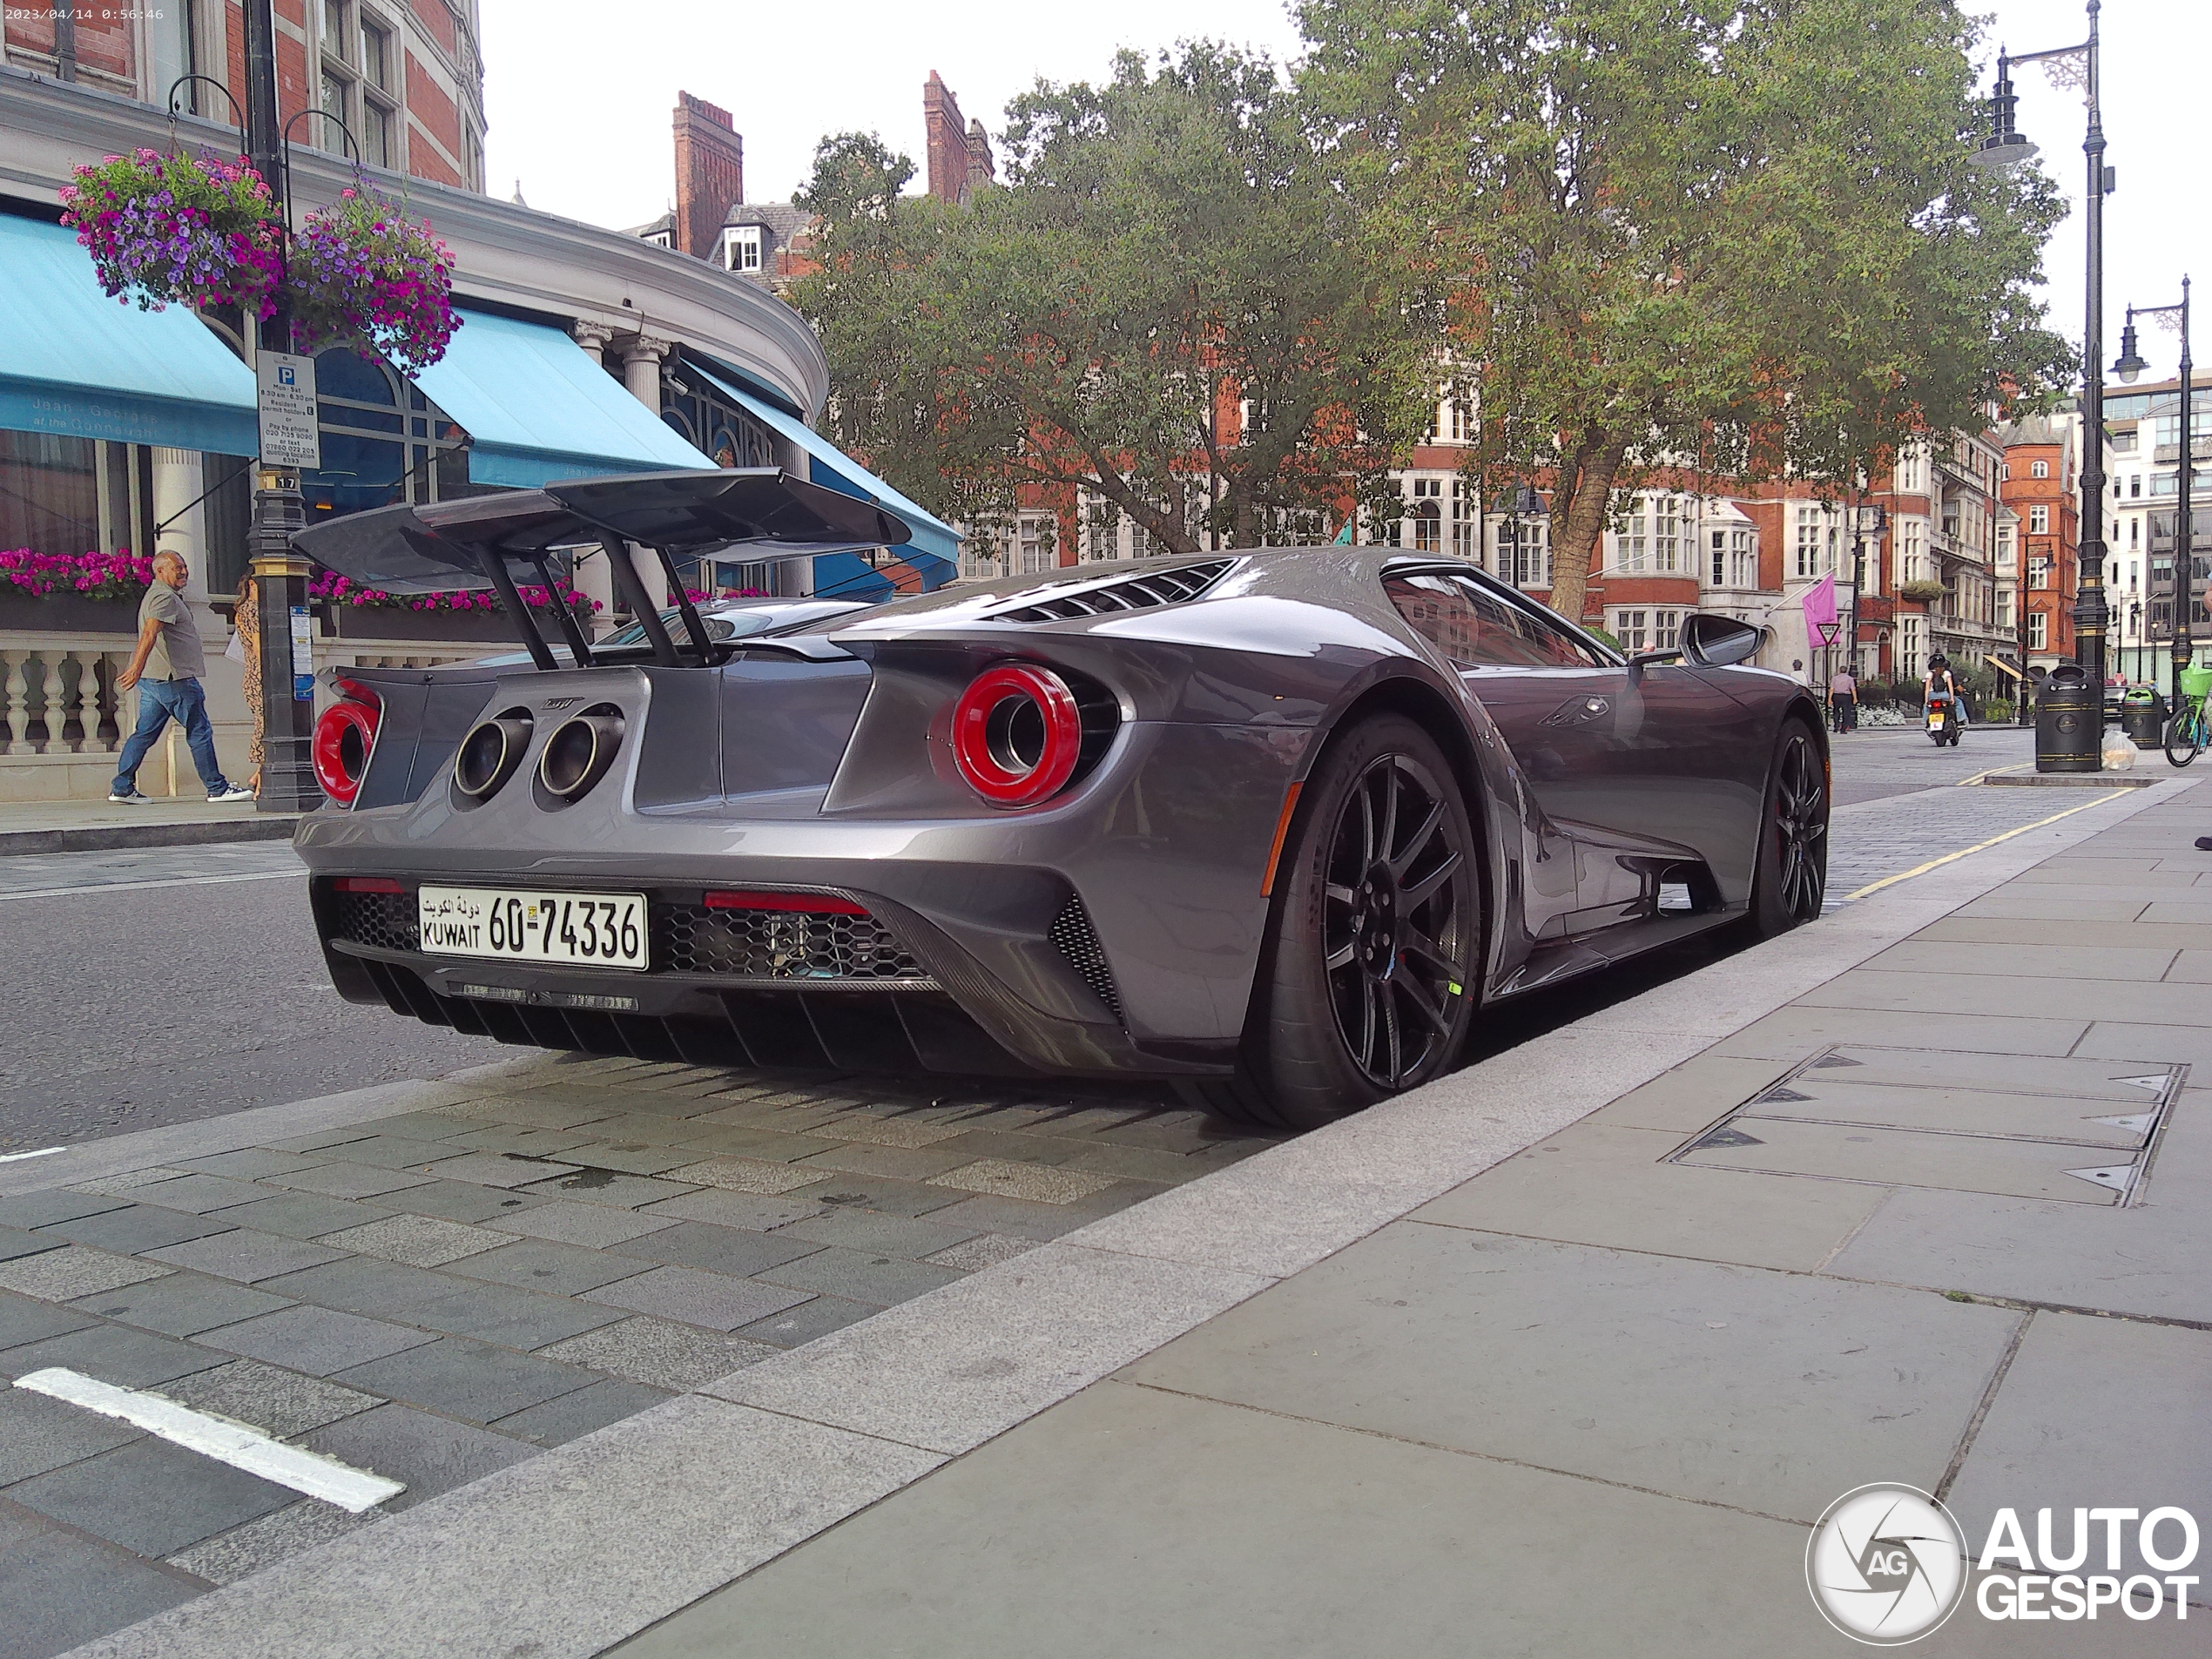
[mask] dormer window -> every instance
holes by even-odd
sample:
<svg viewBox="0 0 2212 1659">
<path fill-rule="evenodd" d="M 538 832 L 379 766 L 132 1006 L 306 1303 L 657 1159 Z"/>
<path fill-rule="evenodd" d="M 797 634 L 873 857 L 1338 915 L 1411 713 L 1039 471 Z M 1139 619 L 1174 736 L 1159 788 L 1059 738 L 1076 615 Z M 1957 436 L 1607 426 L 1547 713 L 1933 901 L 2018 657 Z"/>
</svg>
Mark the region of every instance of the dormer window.
<svg viewBox="0 0 2212 1659">
<path fill-rule="evenodd" d="M 728 269 L 741 273 L 759 273 L 762 267 L 762 227 L 757 225 L 726 227 L 724 234 L 725 263 Z"/>
</svg>

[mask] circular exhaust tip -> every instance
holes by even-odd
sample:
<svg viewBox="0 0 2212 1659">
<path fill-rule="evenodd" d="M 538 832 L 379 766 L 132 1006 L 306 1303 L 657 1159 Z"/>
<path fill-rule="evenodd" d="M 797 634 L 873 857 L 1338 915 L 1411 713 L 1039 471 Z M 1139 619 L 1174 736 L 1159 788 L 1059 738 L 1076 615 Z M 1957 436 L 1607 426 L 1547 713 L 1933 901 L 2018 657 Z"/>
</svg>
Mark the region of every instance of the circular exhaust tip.
<svg viewBox="0 0 2212 1659">
<path fill-rule="evenodd" d="M 455 757 L 454 778 L 455 787 L 466 797 L 480 801 L 488 799 L 502 786 L 521 765 L 533 732 L 533 719 L 526 709 L 511 709 L 479 723 L 463 739 Z"/>
<path fill-rule="evenodd" d="M 539 780 L 549 793 L 563 800 L 574 801 L 590 790 L 611 766 L 622 742 L 625 727 L 621 711 L 610 704 L 583 711 L 557 727 L 547 740 L 538 769 Z"/>
</svg>

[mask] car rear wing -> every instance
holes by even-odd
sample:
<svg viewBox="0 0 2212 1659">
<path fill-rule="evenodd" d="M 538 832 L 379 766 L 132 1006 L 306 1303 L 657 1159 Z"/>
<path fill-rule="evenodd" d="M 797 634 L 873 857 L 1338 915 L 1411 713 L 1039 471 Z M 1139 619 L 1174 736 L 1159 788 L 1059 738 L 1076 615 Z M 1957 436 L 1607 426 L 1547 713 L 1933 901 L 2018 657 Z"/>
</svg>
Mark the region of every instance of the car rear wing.
<svg viewBox="0 0 2212 1659">
<path fill-rule="evenodd" d="M 648 637 L 656 661 L 670 666 L 713 660 L 709 634 L 677 574 L 674 559 L 742 549 L 747 562 L 789 562 L 824 554 L 901 546 L 913 534 L 907 522 L 873 502 L 792 477 L 778 468 L 677 471 L 563 481 L 533 490 L 516 490 L 433 503 L 400 504 L 342 517 L 294 534 L 295 548 L 355 583 L 391 593 L 496 590 L 537 668 L 558 667 L 551 645 L 520 597 L 519 583 L 533 583 L 554 592 L 549 562 L 556 550 L 597 547 L 607 551 L 615 582 Z M 666 574 L 689 637 L 683 646 L 671 638 L 628 552 L 633 542 L 652 550 Z M 591 666 L 592 649 L 567 606 L 550 607 L 575 663 Z"/>
</svg>

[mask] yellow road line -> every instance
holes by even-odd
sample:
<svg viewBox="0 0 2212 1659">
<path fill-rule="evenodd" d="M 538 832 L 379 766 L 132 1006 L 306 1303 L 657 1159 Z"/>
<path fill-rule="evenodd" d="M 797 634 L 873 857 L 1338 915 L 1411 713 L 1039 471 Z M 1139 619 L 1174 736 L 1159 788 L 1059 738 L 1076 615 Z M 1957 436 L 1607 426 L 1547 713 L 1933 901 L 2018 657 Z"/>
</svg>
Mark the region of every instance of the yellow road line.
<svg viewBox="0 0 2212 1659">
<path fill-rule="evenodd" d="M 1978 844 L 1943 855 L 1908 870 L 1886 877 L 1845 895 L 1846 901 L 1855 900 L 1905 880 L 1929 872 L 2024 833 L 2101 804 L 2109 799 L 2128 792 L 2112 788 L 2095 799 L 2027 825 L 2008 831 Z"/>
</svg>

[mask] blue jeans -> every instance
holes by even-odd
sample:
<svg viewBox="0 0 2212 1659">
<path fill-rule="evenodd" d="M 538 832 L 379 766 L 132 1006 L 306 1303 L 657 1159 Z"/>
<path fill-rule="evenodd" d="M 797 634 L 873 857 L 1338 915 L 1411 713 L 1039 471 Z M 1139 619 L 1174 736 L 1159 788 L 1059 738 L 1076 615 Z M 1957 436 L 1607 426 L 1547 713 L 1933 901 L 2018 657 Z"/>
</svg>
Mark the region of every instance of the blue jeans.
<svg viewBox="0 0 2212 1659">
<path fill-rule="evenodd" d="M 173 718 L 183 726 L 194 765 L 209 796 L 219 793 L 230 787 L 219 765 L 212 725 L 206 714 L 203 688 L 197 678 L 169 681 L 147 678 L 138 681 L 138 711 L 137 726 L 123 746 L 111 792 L 126 795 L 136 789 L 136 775 L 143 760 L 167 723 Z"/>
</svg>

